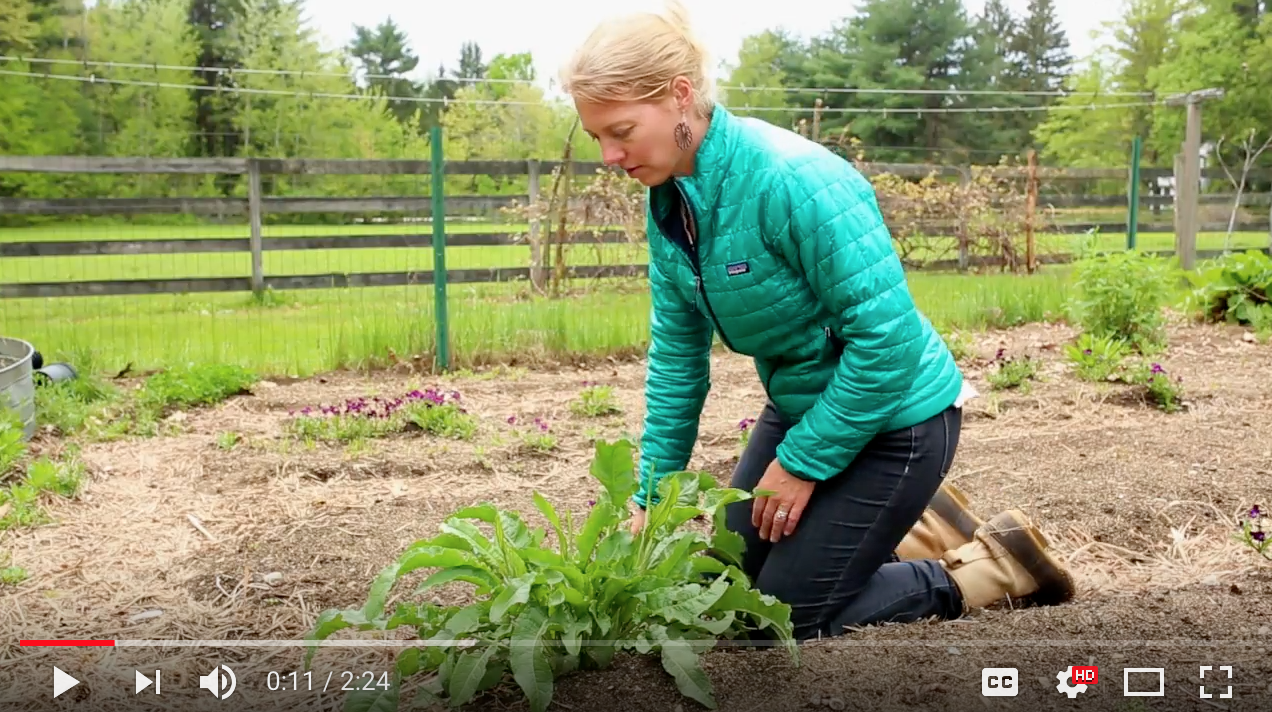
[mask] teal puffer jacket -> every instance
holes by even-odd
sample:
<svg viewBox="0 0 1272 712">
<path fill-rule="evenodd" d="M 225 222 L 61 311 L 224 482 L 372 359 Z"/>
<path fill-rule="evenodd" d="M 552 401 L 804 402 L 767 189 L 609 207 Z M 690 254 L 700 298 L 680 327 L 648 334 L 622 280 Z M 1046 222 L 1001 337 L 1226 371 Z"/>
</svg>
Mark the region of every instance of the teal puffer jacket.
<svg viewBox="0 0 1272 712">
<path fill-rule="evenodd" d="M 791 427 L 777 451 L 778 460 L 790 474 L 819 482 L 842 472 L 876 434 L 920 423 L 956 402 L 963 377 L 940 335 L 914 305 L 900 261 L 878 207 L 872 185 L 846 160 L 797 134 L 757 119 L 738 117 L 718 104 L 696 158 L 693 175 L 668 181 L 649 190 L 647 223 L 652 308 L 646 384 L 646 413 L 640 443 L 641 487 L 634 500 L 643 508 L 651 498 L 645 484 L 651 471 L 655 485 L 666 474 L 685 469 L 698 436 L 700 415 L 709 387 L 709 357 L 714 335 L 730 350 L 752 357 L 768 398 Z M 686 202 L 697 237 L 690 242 L 681 208 Z"/>
</svg>

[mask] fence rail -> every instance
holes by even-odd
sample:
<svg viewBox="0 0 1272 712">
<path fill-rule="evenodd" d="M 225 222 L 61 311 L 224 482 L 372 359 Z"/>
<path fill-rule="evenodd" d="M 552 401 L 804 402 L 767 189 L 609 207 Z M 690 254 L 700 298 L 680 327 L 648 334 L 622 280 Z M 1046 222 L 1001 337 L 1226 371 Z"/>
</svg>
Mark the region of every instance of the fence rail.
<svg viewBox="0 0 1272 712">
<path fill-rule="evenodd" d="M 446 218 L 488 214 L 516 205 L 533 204 L 541 199 L 541 177 L 567 165 L 558 161 L 520 160 L 443 161 L 437 148 L 431 160 L 361 160 L 241 158 L 170 158 L 51 156 L 0 156 L 0 173 L 204 175 L 246 176 L 244 197 L 82 197 L 48 198 L 0 197 L 0 215 L 132 216 L 170 214 L 246 218 L 249 236 L 103 240 L 38 240 L 0 241 L 0 258 L 49 258 L 220 253 L 251 255 L 251 276 L 81 280 L 67 282 L 29 281 L 0 284 L 0 299 L 14 299 L 326 289 L 434 284 L 438 293 L 438 343 L 445 344 L 445 285 L 528 281 L 541 289 L 552 266 L 549 246 L 631 244 L 640 240 L 619 230 L 588 230 L 546 238 L 555 226 L 531 219 L 527 231 L 448 232 Z M 1034 254 L 1034 233 L 1059 234 L 1127 231 L 1133 241 L 1136 230 L 1175 233 L 1181 214 L 1190 211 L 1193 231 L 1228 231 L 1229 221 L 1204 223 L 1195 218 L 1197 205 L 1255 207 L 1272 206 L 1272 193 L 1210 193 L 1199 195 L 1195 206 L 1181 206 L 1165 180 L 1176 175 L 1168 169 L 1049 168 L 1036 166 L 977 168 L 943 165 L 874 163 L 861 166 L 866 176 L 893 175 L 912 180 L 932 175 L 967 182 L 975 173 L 1028 182 L 1031 210 L 1130 207 L 1126 220 L 1069 221 L 1030 227 L 1028 264 L 1059 264 L 1073 259 L 1069 253 Z M 263 256 L 267 252 L 319 250 L 361 250 L 388 248 L 433 248 L 432 270 L 362 271 L 267 276 Z M 418 233 L 263 236 L 265 216 L 289 214 L 366 214 L 380 217 L 393 213 L 422 213 L 431 217 L 431 231 Z M 431 189 L 426 196 L 366 195 L 349 197 L 266 195 L 262 176 L 432 176 Z M 529 248 L 529 265 L 453 269 L 445 266 L 446 247 L 489 247 L 522 245 Z M 515 195 L 444 195 L 442 176 L 525 177 L 529 192 Z M 957 258 L 916 261 L 911 267 L 940 270 L 1003 266 L 1007 257 L 969 254 L 961 237 Z M 644 276 L 646 264 L 558 266 L 555 273 L 562 277 L 595 278 Z M 1121 181 L 1128 187 L 1125 195 L 1083 195 L 1054 190 L 1064 182 Z M 905 228 L 909 236 L 948 240 L 961 232 L 958 224 L 931 222 Z M 1183 262 L 1220 255 L 1218 250 L 1201 250 L 1177 237 L 1175 250 L 1151 250 L 1157 254 L 1180 254 Z M 1149 207 L 1155 216 L 1171 207 L 1177 223 L 1139 222 L 1134 205 Z M 1236 230 L 1267 232 L 1272 246 L 1272 213 L 1268 222 L 1241 221 L 1232 225 Z M 610 170 L 598 162 L 573 162 L 569 167 L 576 176 Z M 1204 179 L 1228 181 L 1224 171 L 1213 169 L 1201 172 Z M 1252 181 L 1272 179 L 1272 170 L 1251 177 Z M 1138 195 L 1147 182 L 1150 194 Z M 1038 192 L 1044 181 L 1051 191 Z"/>
</svg>

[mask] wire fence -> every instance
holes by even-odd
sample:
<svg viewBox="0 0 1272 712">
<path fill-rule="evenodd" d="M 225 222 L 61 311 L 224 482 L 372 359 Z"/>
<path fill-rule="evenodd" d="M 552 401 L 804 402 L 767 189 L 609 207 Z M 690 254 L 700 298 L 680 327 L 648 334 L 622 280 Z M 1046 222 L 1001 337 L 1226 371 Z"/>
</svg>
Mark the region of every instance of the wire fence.
<svg viewBox="0 0 1272 712">
<path fill-rule="evenodd" d="M 568 355 L 640 353 L 645 345 L 649 325 L 643 188 L 596 163 L 464 156 L 437 131 L 396 158 L 314 157 L 184 159 L 172 157 L 0 156 L 0 217 L 0 305 L 4 334 L 28 340 L 45 352 L 111 372 L 134 371 L 188 362 L 232 362 L 275 374 L 301 375 L 339 367 L 404 363 L 423 368 L 477 365 L 494 361 L 529 363 Z M 978 166 L 963 162 L 891 164 L 872 161 L 860 145 L 823 140 L 870 177 L 917 296 L 935 321 L 950 323 L 983 318 L 1026 291 L 1037 296 L 1055 284 L 1035 281 L 1028 287 L 987 287 L 994 275 L 955 285 L 938 273 L 1049 274 L 1088 252 L 1133 247 L 1168 254 L 1176 248 L 1174 172 L 1126 165 L 1076 169 L 1038 166 L 1035 154 L 1007 165 Z M 1271 193 L 1245 192 L 1238 207 L 1222 171 L 1209 168 L 1197 210 L 1199 256 L 1272 245 Z"/>
</svg>

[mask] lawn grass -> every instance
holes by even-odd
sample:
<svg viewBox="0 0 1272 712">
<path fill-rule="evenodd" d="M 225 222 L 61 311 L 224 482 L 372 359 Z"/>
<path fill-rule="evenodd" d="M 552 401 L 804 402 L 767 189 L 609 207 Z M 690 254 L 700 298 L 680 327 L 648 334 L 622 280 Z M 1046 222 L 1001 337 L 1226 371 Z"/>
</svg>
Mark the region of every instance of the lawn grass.
<svg viewBox="0 0 1272 712">
<path fill-rule="evenodd" d="M 6 304 L 5 334 L 25 339 L 55 357 L 90 362 L 107 371 L 151 369 L 179 364 L 215 362 L 238 364 L 264 373 L 303 376 L 340 367 L 384 365 L 393 353 L 404 359 L 422 353 L 430 363 L 436 336 L 431 286 L 289 292 L 258 301 L 244 294 L 174 295 L 80 299 L 13 300 Z M 574 287 L 588 290 L 557 299 L 531 296 L 524 284 L 454 285 L 447 291 L 452 367 L 507 361 L 531 362 L 569 355 L 621 355 L 642 352 L 647 342 L 650 300 L 640 279 L 576 282 Z M 1068 286 L 1068 269 L 1055 268 L 1035 276 L 910 273 L 910 285 L 920 307 L 940 328 L 977 328 L 1064 317 Z"/>
<path fill-rule="evenodd" d="M 0 283 L 53 283 L 75 281 L 167 279 L 250 276 L 250 253 L 161 254 L 52 257 L 10 257 L 0 261 Z M 429 271 L 433 266 L 433 250 L 416 248 L 378 248 L 368 249 L 266 251 L 263 256 L 264 274 L 278 276 L 380 272 Z M 36 228 L 0 229 L 0 242 L 178 239 L 248 237 L 246 226 L 207 226 L 95 225 L 67 223 Z M 531 255 L 527 245 L 449 247 L 446 251 L 447 268 L 453 270 L 527 266 Z M 566 264 L 579 266 L 590 265 L 644 264 L 648 260 L 645 244 L 576 244 L 565 248 Z M 296 226 L 265 226 L 264 237 L 393 234 L 431 234 L 431 225 L 419 223 L 406 225 Z M 1071 253 L 1085 246 L 1098 250 L 1124 249 L 1125 235 L 1106 233 L 1091 237 L 1084 235 L 1040 234 L 1037 239 L 1039 254 Z M 481 232 L 523 232 L 526 224 L 456 223 L 445 227 L 450 234 Z M 1145 233 L 1137 236 L 1140 250 L 1173 250 L 1174 236 L 1167 233 Z M 1234 233 L 1232 245 L 1238 249 L 1268 246 L 1266 233 Z M 933 238 L 940 251 L 917 251 L 911 259 L 952 259 L 952 241 Z M 1224 240 L 1223 233 L 1203 233 L 1198 236 L 1198 249 L 1222 249 Z"/>
<path fill-rule="evenodd" d="M 241 365 L 265 374 L 302 376 L 341 367 L 380 365 L 393 358 L 422 355 L 431 363 L 435 338 L 433 286 L 288 291 L 257 299 L 248 294 L 205 294 L 9 300 L 0 301 L 0 333 L 28 340 L 54 358 L 93 363 L 108 371 L 150 369 L 180 364 L 217 362 Z M 629 279 L 573 282 L 570 296 L 552 300 L 531 294 L 526 283 L 452 284 L 448 289 L 451 365 L 461 367 L 496 361 L 531 361 L 568 355 L 636 354 L 645 348 L 649 324 L 647 287 L 642 279 Z M 920 307 L 939 327 L 973 329 L 1064 317 L 1069 293 L 1069 267 L 1048 265 L 1038 275 L 961 275 L 910 271 L 910 286 Z M 3 259 L 0 263 L 0 282 L 66 281 L 248 275 L 248 254 L 202 254 Z M 432 269 L 431 249 L 271 251 L 265 254 L 265 272 L 271 275 Z M 0 241 L 87 239 L 143 239 L 247 236 L 241 226 L 96 226 L 68 223 L 44 227 L 0 230 Z M 447 268 L 526 266 L 530 250 L 523 246 L 451 248 L 447 252 Z M 427 224 L 333 226 L 266 226 L 266 236 L 432 232 Z M 641 244 L 571 247 L 569 264 L 645 263 L 647 253 Z M 525 226 L 459 223 L 446 226 L 450 232 L 517 231 Z M 1142 249 L 1169 249 L 1174 239 L 1170 235 L 1140 234 Z M 1095 250 L 1122 249 L 1125 236 L 1105 234 L 1094 237 Z M 1234 243 L 1237 247 L 1266 246 L 1266 234 L 1244 233 Z M 1066 235 L 1040 239 L 1076 249 L 1084 235 Z M 1199 235 L 1199 249 L 1222 247 L 1223 234 Z"/>
</svg>

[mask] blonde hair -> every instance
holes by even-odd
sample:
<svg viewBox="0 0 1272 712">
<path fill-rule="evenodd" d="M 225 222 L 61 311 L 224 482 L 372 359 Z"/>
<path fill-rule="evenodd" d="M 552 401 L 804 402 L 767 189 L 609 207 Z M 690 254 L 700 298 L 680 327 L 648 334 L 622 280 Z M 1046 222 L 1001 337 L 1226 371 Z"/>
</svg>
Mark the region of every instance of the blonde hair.
<svg viewBox="0 0 1272 712">
<path fill-rule="evenodd" d="M 597 26 L 561 71 L 563 90 L 576 99 L 592 102 L 660 100 L 670 93 L 672 80 L 683 74 L 694 87 L 694 107 L 701 116 L 709 115 L 715 101 L 712 81 L 708 77 L 706 48 L 692 32 L 687 11 L 678 0 L 667 0 L 665 13 L 638 13 L 611 19 Z"/>
</svg>

